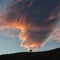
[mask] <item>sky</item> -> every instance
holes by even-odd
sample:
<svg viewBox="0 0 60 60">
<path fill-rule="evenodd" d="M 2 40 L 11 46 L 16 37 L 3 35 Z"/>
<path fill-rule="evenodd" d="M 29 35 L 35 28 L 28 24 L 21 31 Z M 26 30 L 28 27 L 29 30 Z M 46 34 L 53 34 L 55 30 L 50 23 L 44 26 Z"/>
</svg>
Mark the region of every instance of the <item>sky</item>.
<svg viewBox="0 0 60 60">
<path fill-rule="evenodd" d="M 34 49 L 32 50 L 38 49 L 35 51 L 45 51 L 57 48 L 60 48 L 60 37 L 59 39 L 60 35 L 59 30 L 60 23 L 59 23 L 56 24 L 57 20 L 60 22 L 59 19 L 60 19 L 57 13 L 57 10 L 58 12 L 60 6 L 59 3 L 60 3 L 59 0 L 52 0 L 54 1 L 50 0 L 52 1 L 45 0 L 47 1 L 41 0 L 36 0 L 38 1 L 30 0 L 21 0 L 23 1 L 17 0 L 0 0 L 0 54 L 6 54 L 20 52 L 25 52 L 29 50 L 30 49 Z M 56 26 L 57 25 L 57 28 L 53 28 Z M 51 33 L 52 31 L 52 35 Z"/>
</svg>

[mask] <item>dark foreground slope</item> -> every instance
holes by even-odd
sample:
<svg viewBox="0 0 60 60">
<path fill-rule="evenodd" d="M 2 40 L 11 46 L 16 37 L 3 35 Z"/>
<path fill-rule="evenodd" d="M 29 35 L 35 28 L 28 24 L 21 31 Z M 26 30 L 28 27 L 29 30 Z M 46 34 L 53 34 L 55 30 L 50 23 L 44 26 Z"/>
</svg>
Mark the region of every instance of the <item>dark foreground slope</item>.
<svg viewBox="0 0 60 60">
<path fill-rule="evenodd" d="M 10 60 L 8 59 L 13 60 L 60 60 L 60 48 L 54 50 L 43 52 L 27 52 L 17 53 L 13 54 L 3 55 L 0 56 L 0 60 Z"/>
</svg>

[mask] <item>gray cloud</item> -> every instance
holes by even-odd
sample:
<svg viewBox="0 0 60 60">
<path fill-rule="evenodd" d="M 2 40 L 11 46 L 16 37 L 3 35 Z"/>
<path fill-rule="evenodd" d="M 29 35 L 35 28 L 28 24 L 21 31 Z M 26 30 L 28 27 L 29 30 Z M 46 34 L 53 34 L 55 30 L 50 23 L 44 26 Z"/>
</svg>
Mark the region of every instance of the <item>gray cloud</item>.
<svg viewBox="0 0 60 60">
<path fill-rule="evenodd" d="M 51 33 L 54 29 L 57 23 L 58 19 L 58 12 L 60 8 L 59 2 L 60 4 L 60 1 L 58 0 L 24 0 L 18 1 L 20 0 L 15 1 L 15 0 L 12 2 L 11 1 L 11 5 L 10 3 L 8 7 L 7 5 L 6 12 L 7 12 L 5 16 L 4 17 L 4 22 L 0 22 L 1 24 L 0 25 L 3 26 L 9 26 L 13 27 L 17 29 L 20 29 L 21 31 L 22 32 L 18 34 L 20 35 L 18 35 L 21 40 L 22 38 L 22 41 L 21 46 L 22 46 L 29 49 L 31 48 L 34 49 L 40 47 L 45 43 L 43 42 L 46 42 L 48 37 L 49 37 Z M 58 6 L 59 6 L 59 8 L 57 8 Z"/>
</svg>

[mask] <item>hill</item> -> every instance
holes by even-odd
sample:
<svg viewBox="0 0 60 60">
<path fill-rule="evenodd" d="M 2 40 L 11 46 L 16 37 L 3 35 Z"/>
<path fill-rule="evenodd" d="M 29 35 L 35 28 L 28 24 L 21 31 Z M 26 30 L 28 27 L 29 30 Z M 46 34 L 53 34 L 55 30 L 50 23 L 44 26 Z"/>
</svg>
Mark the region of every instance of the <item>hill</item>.
<svg viewBox="0 0 60 60">
<path fill-rule="evenodd" d="M 60 60 L 60 48 L 58 48 L 53 50 L 41 52 L 23 52 L 11 54 L 4 55 L 0 55 L 0 60 Z"/>
</svg>

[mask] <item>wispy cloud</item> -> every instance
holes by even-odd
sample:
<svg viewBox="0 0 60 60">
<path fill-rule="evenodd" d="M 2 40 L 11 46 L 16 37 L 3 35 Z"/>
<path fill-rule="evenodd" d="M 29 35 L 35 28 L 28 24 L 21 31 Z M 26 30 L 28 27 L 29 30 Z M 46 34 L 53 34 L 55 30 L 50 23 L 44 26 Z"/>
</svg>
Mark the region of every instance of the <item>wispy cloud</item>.
<svg viewBox="0 0 60 60">
<path fill-rule="evenodd" d="M 47 39 L 50 35 L 52 31 L 53 31 L 56 26 L 56 24 L 58 21 L 58 9 L 59 11 L 58 7 L 56 10 L 56 8 L 58 5 L 59 2 L 60 4 L 59 0 L 54 1 L 56 0 L 51 1 L 53 0 L 48 1 L 48 0 L 47 1 L 43 0 L 45 1 L 39 0 L 20 0 L 22 1 L 16 0 L 17 1 L 13 0 L 15 1 L 11 2 L 12 3 L 8 5 L 6 9 L 6 14 L 2 15 L 2 18 L 0 18 L 0 27 L 8 28 L 11 27 L 9 28 L 14 28 L 21 31 L 22 32 L 18 33 L 18 37 L 19 37 L 21 41 L 22 39 L 22 42 L 20 46 L 22 46 L 28 49 L 35 49 L 44 45 L 47 40 Z M 52 12 L 55 11 L 54 13 Z M 16 2 L 18 3 L 15 3 Z M 60 9 L 60 6 L 59 7 Z"/>
<path fill-rule="evenodd" d="M 50 37 L 51 40 L 54 40 L 60 42 L 60 17 L 59 20 L 56 26 L 56 27 Z"/>
<path fill-rule="evenodd" d="M 14 38 L 18 37 L 18 33 L 20 33 L 20 31 L 16 29 L 12 28 L 0 28 L 0 35 L 5 35 L 3 36 Z"/>
</svg>

